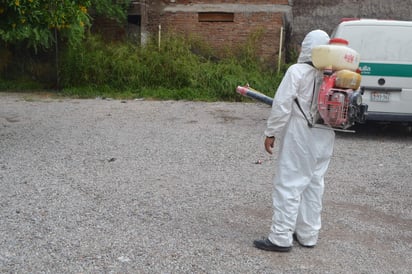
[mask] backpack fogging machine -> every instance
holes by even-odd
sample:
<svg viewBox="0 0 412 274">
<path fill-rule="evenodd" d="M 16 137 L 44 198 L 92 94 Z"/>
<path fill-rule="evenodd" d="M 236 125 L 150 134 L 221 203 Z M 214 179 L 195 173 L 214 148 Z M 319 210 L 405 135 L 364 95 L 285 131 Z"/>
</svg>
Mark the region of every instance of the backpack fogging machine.
<svg viewBox="0 0 412 274">
<path fill-rule="evenodd" d="M 368 106 L 362 103 L 362 99 L 363 91 L 359 89 L 361 79 L 360 70 L 358 69 L 359 61 L 359 54 L 355 51 L 347 47 L 347 41 L 337 38 L 331 40 L 329 45 L 316 46 L 312 51 L 313 66 L 323 71 L 323 78 L 320 87 L 314 90 L 314 99 L 317 104 L 317 114 L 314 115 L 314 120 L 309 119 L 309 115 L 305 113 L 301 107 L 297 98 L 294 100 L 305 117 L 310 127 L 314 127 L 322 125 L 326 125 L 335 130 L 345 130 L 357 123 L 364 123 Z M 272 106 L 273 99 L 254 89 L 247 85 L 245 86 L 239 86 L 235 89 L 239 94 L 259 101 Z"/>
</svg>

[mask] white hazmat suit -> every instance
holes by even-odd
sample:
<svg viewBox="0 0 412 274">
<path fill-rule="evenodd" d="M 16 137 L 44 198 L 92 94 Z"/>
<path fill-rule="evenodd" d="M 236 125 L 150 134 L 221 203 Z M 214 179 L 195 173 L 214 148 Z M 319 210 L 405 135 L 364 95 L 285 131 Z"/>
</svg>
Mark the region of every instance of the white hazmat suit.
<svg viewBox="0 0 412 274">
<path fill-rule="evenodd" d="M 314 46 L 329 43 L 329 37 L 324 31 L 316 30 L 307 34 L 302 43 L 301 52 L 297 64 L 292 65 L 287 71 L 275 95 L 270 116 L 267 122 L 266 136 L 274 136 L 279 147 L 276 171 L 274 179 L 273 204 L 274 210 L 272 221 L 271 231 L 268 237 L 269 241 L 277 246 L 286 247 L 292 246 L 294 232 L 300 244 L 307 246 L 312 246 L 316 245 L 321 224 L 322 199 L 324 188 L 324 176 L 327 170 L 332 155 L 335 135 L 333 130 L 309 127 L 307 121 L 295 101 L 296 97 L 304 113 L 310 118 L 313 113 L 313 100 L 318 100 L 314 96 L 314 84 L 317 77 L 321 76 L 321 72 L 309 64 L 311 60 L 311 51 Z"/>
</svg>

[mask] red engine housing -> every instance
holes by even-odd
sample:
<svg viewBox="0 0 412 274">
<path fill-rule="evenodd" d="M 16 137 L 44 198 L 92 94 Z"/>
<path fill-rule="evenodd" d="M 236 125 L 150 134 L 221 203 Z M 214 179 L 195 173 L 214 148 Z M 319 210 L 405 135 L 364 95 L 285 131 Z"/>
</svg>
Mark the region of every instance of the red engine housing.
<svg viewBox="0 0 412 274">
<path fill-rule="evenodd" d="M 354 91 L 351 89 L 339 89 L 334 87 L 336 78 L 336 74 L 331 74 L 325 73 L 322 84 L 320 88 L 318 99 L 318 107 L 319 113 L 325 124 L 329 125 L 332 127 L 345 128 L 353 123 L 349 123 L 349 109 L 350 99 Z"/>
</svg>

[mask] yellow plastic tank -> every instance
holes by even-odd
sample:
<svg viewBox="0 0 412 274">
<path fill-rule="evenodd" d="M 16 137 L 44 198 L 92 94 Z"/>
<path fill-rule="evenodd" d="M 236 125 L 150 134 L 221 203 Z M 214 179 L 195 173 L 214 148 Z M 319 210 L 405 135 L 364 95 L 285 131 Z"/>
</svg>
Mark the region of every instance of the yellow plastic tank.
<svg viewBox="0 0 412 274">
<path fill-rule="evenodd" d="M 340 70 L 336 72 L 335 88 L 336 87 L 346 89 L 351 89 L 356 90 L 359 88 L 361 80 L 361 76 L 359 73 L 344 69 L 345 70 Z"/>
<path fill-rule="evenodd" d="M 330 40 L 329 45 L 321 45 L 317 46 L 312 49 L 312 61 L 315 67 L 319 69 L 323 69 L 331 67 L 335 71 L 347 69 L 348 70 L 355 71 L 359 68 L 360 57 L 359 53 L 349 47 L 348 46 L 348 41 L 340 38 L 334 38 Z"/>
</svg>

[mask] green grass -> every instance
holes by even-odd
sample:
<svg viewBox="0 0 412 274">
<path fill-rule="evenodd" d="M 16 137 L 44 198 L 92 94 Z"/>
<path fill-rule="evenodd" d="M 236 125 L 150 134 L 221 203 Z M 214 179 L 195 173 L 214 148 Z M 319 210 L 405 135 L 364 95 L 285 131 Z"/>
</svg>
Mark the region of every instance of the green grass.
<svg viewBox="0 0 412 274">
<path fill-rule="evenodd" d="M 42 84 L 27 78 L 28 77 L 19 77 L 21 78 L 14 79 L 12 80 L 0 78 L 0 91 L 24 91 L 41 90 L 45 88 Z"/>
</svg>

